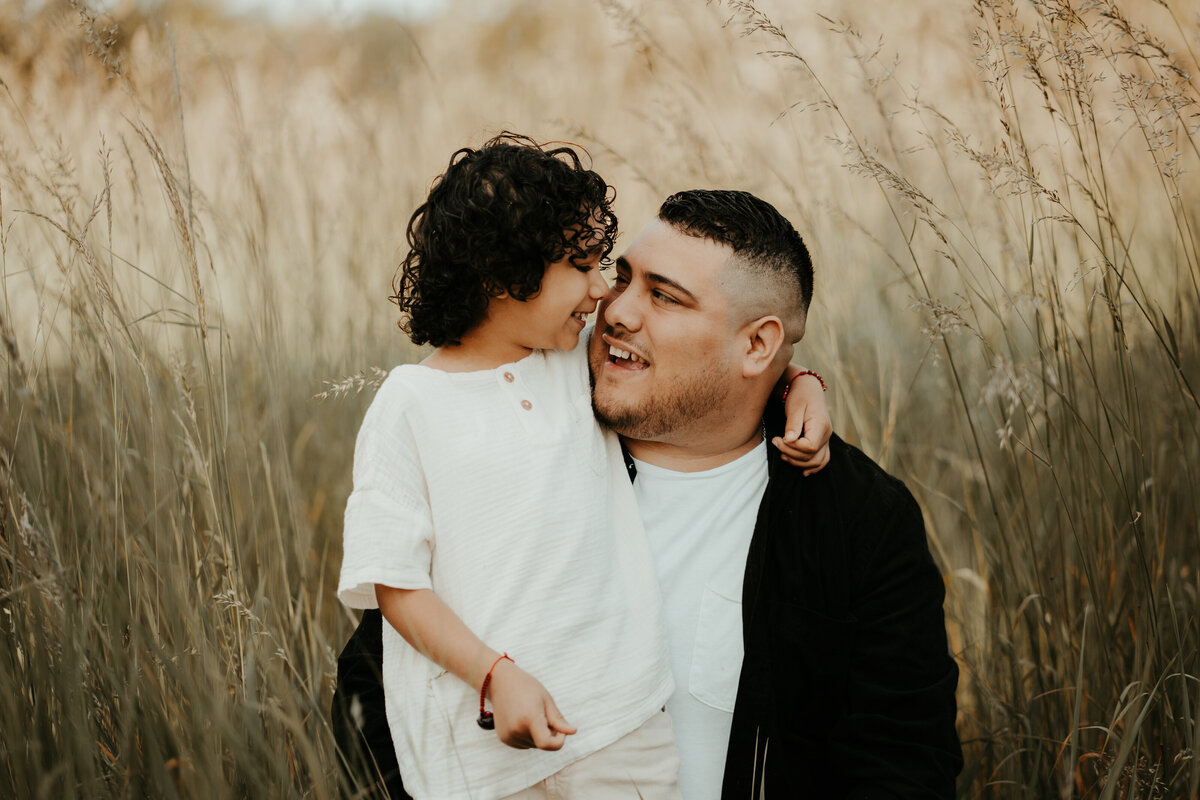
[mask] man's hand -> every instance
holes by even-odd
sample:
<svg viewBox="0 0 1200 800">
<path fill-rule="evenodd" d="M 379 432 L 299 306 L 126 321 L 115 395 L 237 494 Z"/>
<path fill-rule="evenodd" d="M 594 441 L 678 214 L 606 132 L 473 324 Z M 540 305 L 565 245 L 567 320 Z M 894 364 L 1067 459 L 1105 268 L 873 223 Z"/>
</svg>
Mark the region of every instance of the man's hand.
<svg viewBox="0 0 1200 800">
<path fill-rule="evenodd" d="M 780 451 L 784 461 L 794 466 L 802 468 L 806 476 L 819 471 L 828 463 L 830 456 L 828 443 L 832 433 L 832 425 L 828 412 L 821 383 L 812 373 L 796 378 L 787 394 L 785 410 L 787 418 L 784 437 L 773 437 L 772 442 Z M 784 380 L 794 374 L 795 366 L 790 366 Z"/>
<path fill-rule="evenodd" d="M 496 733 L 504 744 L 517 749 L 536 748 L 546 750 L 558 750 L 564 745 L 566 736 L 576 733 L 576 728 L 568 724 L 557 708 L 552 697 L 537 680 L 509 660 L 501 660 L 493 669 L 488 694 L 492 702 Z"/>
</svg>

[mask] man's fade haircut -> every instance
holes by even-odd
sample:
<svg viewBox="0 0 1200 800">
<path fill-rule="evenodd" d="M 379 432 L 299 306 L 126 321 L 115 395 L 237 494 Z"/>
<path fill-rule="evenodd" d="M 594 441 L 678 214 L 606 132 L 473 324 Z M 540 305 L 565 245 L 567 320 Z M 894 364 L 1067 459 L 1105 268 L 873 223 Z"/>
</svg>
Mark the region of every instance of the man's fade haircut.
<svg viewBox="0 0 1200 800">
<path fill-rule="evenodd" d="M 546 267 L 565 258 L 578 265 L 598 254 L 606 264 L 617 235 L 617 220 L 611 206 L 616 192 L 597 173 L 585 167 L 577 150 L 587 154 L 583 148 L 567 143 L 540 144 L 529 137 L 505 131 L 476 149 L 463 148 L 453 153 L 447 170 L 435 180 L 426 200 L 411 216 L 407 229 L 409 252 L 397 269 L 391 298 L 405 315 L 398 324 L 417 344 L 454 345 L 484 318 L 490 300 L 505 293 L 522 302 L 538 294 Z"/>
<path fill-rule="evenodd" d="M 665 199 L 658 212 L 658 217 L 680 232 L 694 237 L 707 239 L 729 246 L 733 252 L 731 263 L 742 273 L 731 276 L 729 283 L 737 281 L 738 287 L 725 286 L 727 293 L 740 295 L 749 290 L 752 297 L 742 299 L 750 308 L 751 318 L 781 308 L 788 333 L 799 339 L 813 294 L 813 267 L 808 249 L 794 226 L 770 204 L 746 191 L 696 189 L 676 193 Z"/>
</svg>

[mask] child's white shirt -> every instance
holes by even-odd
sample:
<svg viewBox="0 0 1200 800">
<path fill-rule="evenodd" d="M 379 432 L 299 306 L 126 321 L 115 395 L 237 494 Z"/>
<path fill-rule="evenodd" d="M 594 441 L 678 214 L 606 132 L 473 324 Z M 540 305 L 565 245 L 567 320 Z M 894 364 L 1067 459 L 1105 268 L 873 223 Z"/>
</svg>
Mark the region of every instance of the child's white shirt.
<svg viewBox="0 0 1200 800">
<path fill-rule="evenodd" d="M 498 798 L 528 787 L 637 728 L 663 705 L 673 691 L 656 578 L 616 435 L 603 430 L 592 416 L 584 337 L 572 352 L 538 351 L 520 361 L 482 372 L 449 373 L 411 364 L 394 368 L 374 398 L 358 435 L 354 463 L 354 488 L 347 504 L 339 598 L 354 608 L 375 608 L 374 584 L 434 590 L 487 645 L 508 655 L 546 687 L 567 720 L 579 729 L 558 752 L 511 749 L 477 725 L 480 692 L 416 652 L 385 622 L 383 675 L 388 719 L 406 789 L 417 798 Z"/>
</svg>

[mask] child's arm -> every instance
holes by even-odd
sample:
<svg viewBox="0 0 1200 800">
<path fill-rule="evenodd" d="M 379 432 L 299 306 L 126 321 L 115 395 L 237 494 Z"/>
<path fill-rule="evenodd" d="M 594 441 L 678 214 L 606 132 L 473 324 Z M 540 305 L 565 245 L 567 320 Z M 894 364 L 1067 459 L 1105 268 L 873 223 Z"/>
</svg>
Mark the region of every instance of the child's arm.
<svg viewBox="0 0 1200 800">
<path fill-rule="evenodd" d="M 488 694 L 492 701 L 496 733 L 504 744 L 519 749 L 535 748 L 558 751 L 563 745 L 567 736 L 577 731 L 564 720 L 547 690 L 534 678 L 482 642 L 434 592 L 428 589 L 401 589 L 375 584 L 376 599 L 384 617 L 408 643 L 421 653 L 474 688 L 482 687 L 489 668 L 494 664 Z"/>
<path fill-rule="evenodd" d="M 784 437 L 774 437 L 772 442 L 780 451 L 783 459 L 788 463 L 805 469 L 804 475 L 810 475 L 821 470 L 829 461 L 830 454 L 828 443 L 832 433 L 832 427 L 824 396 L 824 383 L 815 374 L 793 364 L 789 364 L 777 388 L 782 395 L 785 391 L 785 412 L 787 418 Z"/>
</svg>

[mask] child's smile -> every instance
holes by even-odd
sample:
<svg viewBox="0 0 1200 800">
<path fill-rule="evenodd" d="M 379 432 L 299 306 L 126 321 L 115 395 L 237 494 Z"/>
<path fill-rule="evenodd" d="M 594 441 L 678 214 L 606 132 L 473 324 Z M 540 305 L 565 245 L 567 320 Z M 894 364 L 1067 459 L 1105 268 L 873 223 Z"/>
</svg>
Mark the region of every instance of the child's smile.
<svg viewBox="0 0 1200 800">
<path fill-rule="evenodd" d="M 577 265 L 566 259 L 547 265 L 539 292 L 524 302 L 505 296 L 493 299 L 489 306 L 487 328 L 490 337 L 502 339 L 516 348 L 527 350 L 544 349 L 570 350 L 575 347 L 589 315 L 595 311 L 599 300 L 608 293 L 608 285 L 599 270 L 600 255 Z"/>
</svg>

